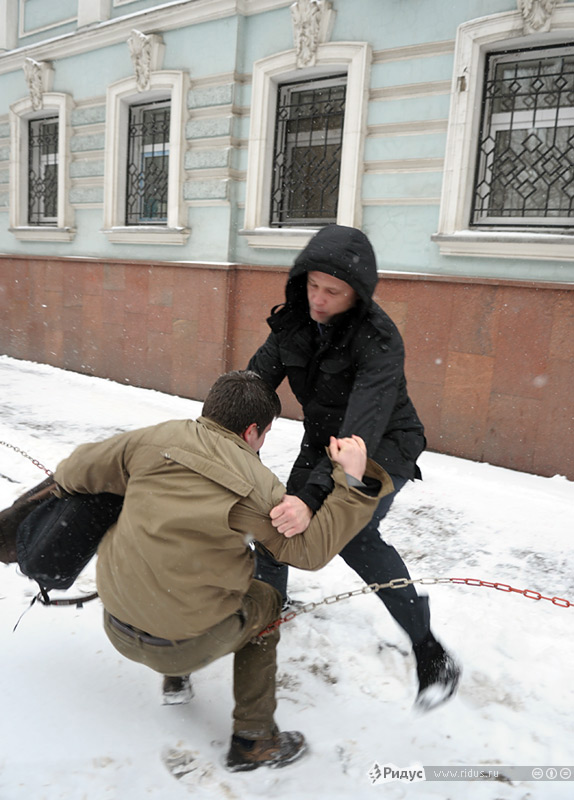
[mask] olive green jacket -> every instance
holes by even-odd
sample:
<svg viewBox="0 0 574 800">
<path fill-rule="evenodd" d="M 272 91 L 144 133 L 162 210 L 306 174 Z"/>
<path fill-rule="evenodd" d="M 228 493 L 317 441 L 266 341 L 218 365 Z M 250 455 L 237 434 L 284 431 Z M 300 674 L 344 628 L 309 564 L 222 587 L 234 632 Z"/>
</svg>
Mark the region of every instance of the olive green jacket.
<svg viewBox="0 0 574 800">
<path fill-rule="evenodd" d="M 286 493 L 282 484 L 261 462 L 257 454 L 238 436 L 202 416 L 197 421 L 176 420 L 122 434 L 99 443 L 81 445 L 57 467 L 54 478 L 69 493 L 94 493 L 109 492 L 126 496 L 118 522 L 110 528 L 99 546 L 97 564 L 97 590 L 105 607 L 113 616 L 154 635 L 169 639 L 182 639 L 202 634 L 238 609 L 254 573 L 253 540 L 261 543 L 278 561 L 312 571 L 326 565 L 370 519 L 380 498 L 392 490 L 392 481 L 381 467 L 369 461 L 367 474 L 382 483 L 376 497 L 349 486 L 341 466 L 334 464 L 335 488 L 304 533 L 287 539 L 272 526 L 268 513 Z"/>
</svg>

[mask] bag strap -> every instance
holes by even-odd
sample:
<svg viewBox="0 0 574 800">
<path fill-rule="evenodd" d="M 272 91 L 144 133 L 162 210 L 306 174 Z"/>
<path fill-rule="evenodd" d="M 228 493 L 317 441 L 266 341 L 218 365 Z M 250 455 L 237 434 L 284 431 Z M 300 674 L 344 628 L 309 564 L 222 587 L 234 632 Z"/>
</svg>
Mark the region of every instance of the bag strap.
<svg viewBox="0 0 574 800">
<path fill-rule="evenodd" d="M 57 606 L 67 606 L 74 605 L 78 608 L 82 608 L 84 603 L 98 598 L 98 593 L 96 592 L 80 596 L 68 598 L 62 598 L 54 599 L 50 598 L 48 591 L 38 583 L 40 589 L 39 593 L 33 597 L 27 609 L 19 617 L 12 631 L 15 632 L 25 614 L 28 612 L 37 601 L 46 606 L 52 605 Z"/>
<path fill-rule="evenodd" d="M 82 608 L 84 603 L 88 602 L 95 599 L 99 596 L 97 592 L 68 598 L 60 598 L 54 599 L 50 598 L 48 591 L 44 587 L 39 584 L 40 591 L 33 601 L 38 600 L 42 605 L 49 606 L 67 606 L 74 605 L 78 608 Z"/>
</svg>

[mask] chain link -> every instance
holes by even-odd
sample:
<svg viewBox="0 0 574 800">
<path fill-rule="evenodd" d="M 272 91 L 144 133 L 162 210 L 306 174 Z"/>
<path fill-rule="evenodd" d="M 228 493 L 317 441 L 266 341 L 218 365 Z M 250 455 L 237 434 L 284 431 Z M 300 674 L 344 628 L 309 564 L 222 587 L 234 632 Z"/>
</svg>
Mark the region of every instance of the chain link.
<svg viewBox="0 0 574 800">
<path fill-rule="evenodd" d="M 508 593 L 518 593 L 529 599 L 540 600 L 546 600 L 559 607 L 565 608 L 574 607 L 574 603 L 566 599 L 558 597 L 548 597 L 534 590 L 516 588 L 504 583 L 496 582 L 491 582 L 476 578 L 465 578 L 436 577 L 415 579 L 397 578 L 383 584 L 373 583 L 354 590 L 347 591 L 328 596 L 317 602 L 311 602 L 302 606 L 296 611 L 290 611 L 260 632 L 257 636 L 262 636 L 275 630 L 281 625 L 303 614 L 308 613 L 322 605 L 329 605 L 360 595 L 366 595 L 385 589 L 393 589 L 404 588 L 412 584 L 430 585 L 445 584 L 449 583 L 474 587 L 482 587 L 491 588 Z M 0 445 L 8 448 L 28 459 L 37 467 L 51 477 L 54 473 L 20 448 L 4 441 L 0 441 Z"/>
<path fill-rule="evenodd" d="M 560 597 L 547 597 L 536 591 L 525 589 L 518 589 L 504 583 L 492 582 L 474 578 L 462 578 L 436 577 L 413 579 L 397 578 L 383 584 L 375 583 L 367 585 L 357 589 L 328 596 L 317 602 L 311 602 L 302 606 L 295 611 L 290 611 L 272 623 L 259 633 L 258 637 L 273 632 L 281 625 L 292 620 L 296 617 L 310 612 L 322 605 L 330 605 L 355 596 L 369 594 L 385 589 L 396 589 L 415 584 L 427 585 L 450 584 L 463 584 L 473 587 L 480 586 L 488 588 L 492 588 L 509 593 L 518 593 L 529 599 L 550 601 L 555 605 L 563 608 L 574 607 L 574 603 Z"/>
<path fill-rule="evenodd" d="M 44 471 L 47 475 L 51 477 L 53 475 L 52 471 L 47 468 L 42 464 L 24 451 L 17 447 L 7 442 L 0 441 L 0 445 L 8 448 L 12 450 L 21 455 L 29 460 L 37 467 Z"/>
</svg>

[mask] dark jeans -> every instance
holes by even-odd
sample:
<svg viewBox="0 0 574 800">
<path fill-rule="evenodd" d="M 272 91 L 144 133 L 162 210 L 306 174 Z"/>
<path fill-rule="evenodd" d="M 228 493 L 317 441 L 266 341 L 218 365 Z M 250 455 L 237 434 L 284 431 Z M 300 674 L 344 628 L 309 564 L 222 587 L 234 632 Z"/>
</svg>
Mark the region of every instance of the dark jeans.
<svg viewBox="0 0 574 800">
<path fill-rule="evenodd" d="M 397 550 L 382 539 L 379 532 L 379 523 L 387 514 L 396 495 L 408 481 L 404 478 L 390 475 L 396 490 L 382 499 L 370 522 L 347 544 L 340 554 L 345 561 L 367 584 L 378 583 L 386 583 L 395 578 L 410 578 L 407 568 Z M 377 594 L 397 623 L 402 627 L 413 643 L 420 643 L 430 632 L 430 613 L 427 596 L 419 597 L 414 587 L 410 585 L 402 588 L 380 590 Z M 257 552 L 256 578 L 272 585 L 286 598 L 287 593 L 288 567 L 275 561 L 271 557 Z"/>
</svg>

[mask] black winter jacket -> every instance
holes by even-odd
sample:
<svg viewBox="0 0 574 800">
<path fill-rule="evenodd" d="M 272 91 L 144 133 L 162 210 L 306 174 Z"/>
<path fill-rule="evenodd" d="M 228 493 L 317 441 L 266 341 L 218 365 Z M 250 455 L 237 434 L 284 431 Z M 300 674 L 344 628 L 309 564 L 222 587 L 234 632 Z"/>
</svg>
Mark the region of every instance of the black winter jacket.
<svg viewBox="0 0 574 800">
<path fill-rule="evenodd" d="M 288 278 L 285 304 L 274 308 L 268 320 L 271 332 L 266 341 L 250 360 L 248 368 L 257 372 L 275 389 L 286 376 L 295 396 L 303 408 L 305 436 L 288 484 L 288 491 L 298 496 L 315 511 L 332 488 L 330 475 L 331 465 L 324 452 L 331 434 L 340 437 L 357 434 L 365 440 L 369 456 L 391 474 L 411 479 L 421 476 L 415 461 L 425 447 L 424 430 L 407 392 L 404 370 L 404 348 L 401 336 L 391 318 L 371 299 L 377 283 L 377 271 L 374 253 L 367 237 L 357 229 L 330 224 L 317 233 L 297 258 Z M 322 329 L 310 318 L 306 285 L 308 271 L 320 271 L 345 281 L 357 292 L 359 299 L 353 308 L 334 318 Z"/>
</svg>

